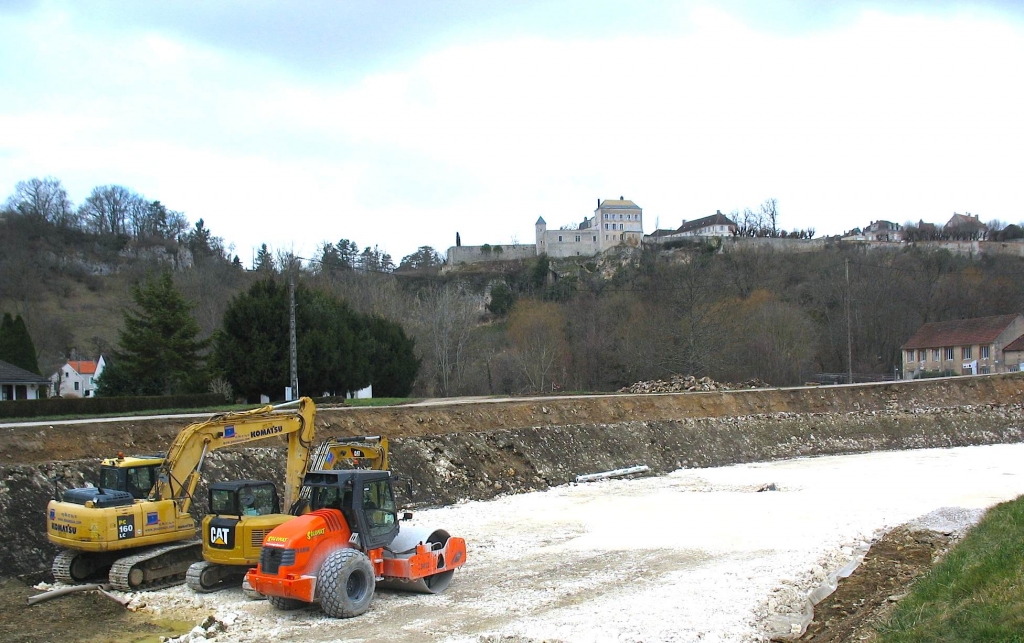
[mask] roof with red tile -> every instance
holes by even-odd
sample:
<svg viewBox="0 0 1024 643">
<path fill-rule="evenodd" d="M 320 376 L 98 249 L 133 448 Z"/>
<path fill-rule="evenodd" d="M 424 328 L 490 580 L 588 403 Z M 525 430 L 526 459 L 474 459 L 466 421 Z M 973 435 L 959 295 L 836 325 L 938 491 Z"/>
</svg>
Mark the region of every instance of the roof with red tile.
<svg viewBox="0 0 1024 643">
<path fill-rule="evenodd" d="M 1021 336 L 1009 344 L 1008 344 L 1003 348 L 1004 353 L 1008 351 L 1024 351 L 1024 335 Z"/>
<path fill-rule="evenodd" d="M 1006 315 L 928 323 L 922 325 L 901 348 L 905 349 L 931 348 L 991 344 L 1019 315 Z"/>
<path fill-rule="evenodd" d="M 75 361 L 68 361 L 67 364 L 78 373 L 84 375 L 88 375 L 95 374 L 97 366 L 97 361 L 92 361 L 77 360 Z"/>
</svg>

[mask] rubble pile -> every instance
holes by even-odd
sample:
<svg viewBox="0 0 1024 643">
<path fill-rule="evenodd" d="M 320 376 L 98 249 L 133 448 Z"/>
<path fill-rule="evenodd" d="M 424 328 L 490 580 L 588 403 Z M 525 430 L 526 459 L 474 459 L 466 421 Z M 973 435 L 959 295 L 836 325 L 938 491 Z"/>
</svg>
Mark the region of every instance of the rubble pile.
<svg viewBox="0 0 1024 643">
<path fill-rule="evenodd" d="M 737 384 L 717 382 L 708 377 L 697 378 L 692 375 L 679 375 L 675 374 L 667 381 L 663 380 L 641 381 L 620 389 L 619 392 L 636 394 L 649 393 L 695 392 L 722 391 L 745 389 L 770 388 L 769 384 L 756 378 Z"/>
</svg>

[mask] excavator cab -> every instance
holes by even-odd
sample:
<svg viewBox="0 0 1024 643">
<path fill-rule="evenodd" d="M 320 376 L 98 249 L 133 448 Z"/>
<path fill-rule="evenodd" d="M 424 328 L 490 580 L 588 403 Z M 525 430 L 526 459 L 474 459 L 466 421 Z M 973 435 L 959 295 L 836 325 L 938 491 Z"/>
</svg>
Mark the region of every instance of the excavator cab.
<svg viewBox="0 0 1024 643">
<path fill-rule="evenodd" d="M 285 518 L 281 515 L 280 500 L 276 487 L 272 481 L 258 480 L 237 480 L 209 484 L 209 514 L 204 517 L 202 527 L 204 560 L 193 564 L 186 575 L 186 582 L 195 591 L 202 593 L 212 592 L 240 582 L 248 568 L 248 561 L 258 558 L 265 536 Z"/>
<path fill-rule="evenodd" d="M 102 461 L 100 471 L 99 488 L 107 490 L 117 490 L 130 493 L 133 498 L 141 500 L 148 498 L 153 488 L 156 484 L 160 467 L 164 464 L 164 456 L 147 456 L 125 457 L 119 454 L 117 458 L 112 458 Z"/>
</svg>

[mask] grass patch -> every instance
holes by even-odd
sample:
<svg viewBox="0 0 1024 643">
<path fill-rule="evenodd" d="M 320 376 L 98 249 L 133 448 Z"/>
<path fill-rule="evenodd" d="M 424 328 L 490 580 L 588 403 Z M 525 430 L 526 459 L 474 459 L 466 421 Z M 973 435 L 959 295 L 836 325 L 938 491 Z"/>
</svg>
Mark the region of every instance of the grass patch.
<svg viewBox="0 0 1024 643">
<path fill-rule="evenodd" d="M 391 406 L 414 403 L 420 401 L 422 398 L 363 398 L 361 399 L 351 399 L 345 400 L 345 406 L 362 407 Z"/>
<path fill-rule="evenodd" d="M 96 419 L 119 417 L 140 417 L 170 415 L 200 415 L 251 410 L 262 406 L 258 404 L 240 404 L 211 407 L 155 409 L 147 411 L 92 414 L 70 414 L 55 416 L 42 416 L 5 418 L 0 420 L 0 424 L 26 422 L 39 422 Z M 384 398 L 350 399 L 338 398 L 337 405 L 359 407 L 392 406 L 419 402 L 423 398 Z M 327 402 L 320 402 L 318 408 L 327 406 Z M 284 402 L 273 402 L 273 406 Z"/>
<path fill-rule="evenodd" d="M 910 594 L 899 603 L 889 623 L 879 628 L 881 643 L 965 642 L 978 643 L 1024 643 L 1024 496 L 995 506 L 941 562 L 915 584 Z"/>
</svg>

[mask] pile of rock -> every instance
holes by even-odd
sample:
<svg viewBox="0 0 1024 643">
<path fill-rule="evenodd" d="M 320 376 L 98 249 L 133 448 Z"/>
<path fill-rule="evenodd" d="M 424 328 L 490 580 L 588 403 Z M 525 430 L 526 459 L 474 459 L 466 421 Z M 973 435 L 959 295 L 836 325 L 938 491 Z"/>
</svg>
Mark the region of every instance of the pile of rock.
<svg viewBox="0 0 1024 643">
<path fill-rule="evenodd" d="M 768 384 L 756 378 L 737 384 L 723 383 L 717 382 L 708 377 L 697 378 L 692 375 L 672 375 L 668 381 L 663 380 L 643 381 L 621 388 L 618 392 L 639 394 L 646 393 L 699 392 L 714 391 L 721 391 L 741 389 L 768 388 Z"/>
</svg>

